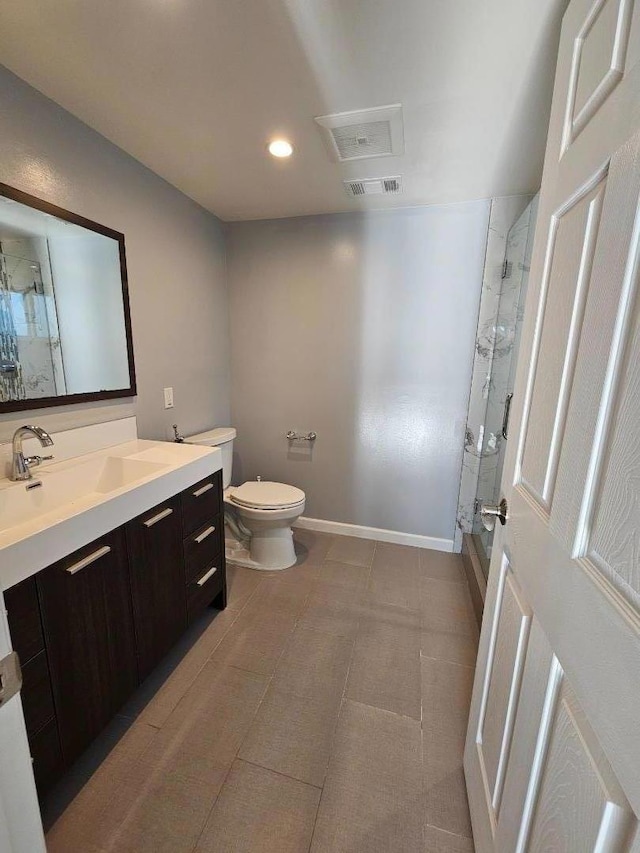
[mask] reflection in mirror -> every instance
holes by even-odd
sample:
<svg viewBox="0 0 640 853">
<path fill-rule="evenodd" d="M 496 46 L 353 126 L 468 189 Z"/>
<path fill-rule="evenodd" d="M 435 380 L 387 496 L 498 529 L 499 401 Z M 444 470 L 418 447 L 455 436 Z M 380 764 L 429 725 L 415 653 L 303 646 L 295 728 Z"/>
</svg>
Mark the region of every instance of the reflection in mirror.
<svg viewBox="0 0 640 853">
<path fill-rule="evenodd" d="M 7 187 L 0 184 L 0 411 L 135 394 L 135 385 L 127 290 L 123 235 Z"/>
</svg>

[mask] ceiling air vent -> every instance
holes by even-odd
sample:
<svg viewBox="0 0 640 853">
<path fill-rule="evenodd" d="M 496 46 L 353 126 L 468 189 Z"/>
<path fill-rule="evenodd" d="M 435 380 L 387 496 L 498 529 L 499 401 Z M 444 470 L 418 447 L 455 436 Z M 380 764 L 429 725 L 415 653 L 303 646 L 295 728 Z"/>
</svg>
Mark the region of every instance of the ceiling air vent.
<svg viewBox="0 0 640 853">
<path fill-rule="evenodd" d="M 346 180 L 343 182 L 347 193 L 350 197 L 357 197 L 369 195 L 392 194 L 396 194 L 402 191 L 402 181 L 400 176 L 399 176 L 372 179 L 354 180 Z"/>
<path fill-rule="evenodd" d="M 404 135 L 401 103 L 380 107 L 317 117 L 315 120 L 321 127 L 332 158 L 342 162 L 378 157 L 404 154 Z"/>
</svg>

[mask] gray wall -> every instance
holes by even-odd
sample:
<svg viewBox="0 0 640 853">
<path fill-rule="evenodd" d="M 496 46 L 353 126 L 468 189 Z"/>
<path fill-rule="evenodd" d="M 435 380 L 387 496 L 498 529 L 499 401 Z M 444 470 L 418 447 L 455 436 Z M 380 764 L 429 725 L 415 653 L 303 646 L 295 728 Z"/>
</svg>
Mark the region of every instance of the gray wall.
<svg viewBox="0 0 640 853">
<path fill-rule="evenodd" d="M 229 370 L 228 313 L 223 229 L 220 221 L 91 129 L 0 66 L 0 112 L 3 121 L 0 136 L 0 181 L 125 233 L 137 377 L 139 393 L 135 401 L 69 407 L 0 416 L 0 441 L 7 439 L 16 423 L 32 420 L 55 430 L 136 413 L 141 437 L 164 438 L 170 435 L 170 424 L 176 419 L 186 433 L 229 421 Z M 175 409 L 164 411 L 162 390 L 166 386 L 174 387 Z"/>
<path fill-rule="evenodd" d="M 344 214 L 230 224 L 228 231 L 232 356 L 232 421 L 238 430 L 235 483 L 258 475 L 300 486 L 307 493 L 307 516 L 448 539 L 454 536 L 457 495 L 490 204 L 483 201 L 369 214 Z M 312 451 L 305 446 L 290 448 L 284 436 L 288 429 L 315 430 L 319 436 Z"/>
</svg>

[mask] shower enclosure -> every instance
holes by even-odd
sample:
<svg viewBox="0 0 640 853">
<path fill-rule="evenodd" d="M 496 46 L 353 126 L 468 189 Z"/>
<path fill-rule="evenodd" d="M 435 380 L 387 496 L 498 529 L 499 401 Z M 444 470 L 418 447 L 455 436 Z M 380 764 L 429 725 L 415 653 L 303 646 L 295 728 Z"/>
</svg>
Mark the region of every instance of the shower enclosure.
<svg viewBox="0 0 640 853">
<path fill-rule="evenodd" d="M 500 500 L 500 488 L 506 445 L 509 438 L 509 412 L 513 391 L 537 210 L 537 197 L 528 203 L 526 197 L 498 199 L 493 202 L 476 345 L 470 402 L 466 433 L 457 530 L 460 546 L 465 533 L 473 538 L 468 545 L 478 558 L 481 570 L 486 581 L 491 555 L 493 532 L 483 528 L 479 510 L 482 503 L 497 504 Z M 514 212 L 526 205 L 525 209 L 511 226 Z"/>
<path fill-rule="evenodd" d="M 0 241 L 0 401 L 52 396 L 66 393 L 55 300 L 48 261 L 46 240 L 22 240 Z"/>
</svg>

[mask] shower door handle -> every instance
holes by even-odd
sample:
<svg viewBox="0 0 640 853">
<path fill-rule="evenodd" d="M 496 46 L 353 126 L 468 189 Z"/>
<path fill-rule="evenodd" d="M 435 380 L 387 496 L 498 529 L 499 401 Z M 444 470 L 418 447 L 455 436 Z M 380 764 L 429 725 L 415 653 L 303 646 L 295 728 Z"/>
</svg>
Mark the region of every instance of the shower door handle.
<svg viewBox="0 0 640 853">
<path fill-rule="evenodd" d="M 501 432 L 503 439 L 507 440 L 508 436 L 508 430 L 510 415 L 510 410 L 513 396 L 513 392 L 506 395 L 503 417 L 502 429 Z"/>
</svg>

